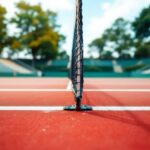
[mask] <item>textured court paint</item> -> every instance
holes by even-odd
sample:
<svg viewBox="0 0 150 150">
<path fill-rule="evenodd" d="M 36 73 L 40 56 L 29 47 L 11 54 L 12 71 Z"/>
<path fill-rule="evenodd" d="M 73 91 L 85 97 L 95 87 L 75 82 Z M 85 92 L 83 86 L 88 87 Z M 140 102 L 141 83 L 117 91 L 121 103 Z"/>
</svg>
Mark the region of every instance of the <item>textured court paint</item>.
<svg viewBox="0 0 150 150">
<path fill-rule="evenodd" d="M 75 149 L 84 150 L 145 150 L 149 150 L 150 144 L 150 112 L 95 112 L 67 112 L 63 111 L 57 112 L 14 112 L 5 112 L 0 112 L 0 145 L 2 150 L 58 150 L 62 149 L 69 150 L 77 150 Z"/>
<path fill-rule="evenodd" d="M 84 92 L 83 97 L 83 104 L 85 104 L 95 106 L 150 106 L 150 94 L 148 91 L 147 93 L 143 92 Z"/>
<path fill-rule="evenodd" d="M 150 79 L 133 78 L 87 78 L 89 79 L 85 79 L 85 84 L 84 88 L 89 89 L 110 89 L 108 88 L 113 89 L 126 89 L 124 88 L 131 89 L 150 89 Z"/>
<path fill-rule="evenodd" d="M 64 107 L 66 106 L 46 106 L 48 107 L 44 106 L 0 106 L 0 111 L 60 111 L 64 110 Z M 94 111 L 150 111 L 150 107 L 146 106 L 148 107 L 144 106 L 131 106 L 133 107 L 129 106 L 93 106 L 92 109 Z"/>
<path fill-rule="evenodd" d="M 0 87 L 1 89 L 8 88 L 41 88 L 51 88 L 49 89 L 59 88 L 66 89 L 69 81 L 67 78 L 0 78 Z M 137 89 L 146 89 L 146 88 L 150 89 L 150 79 L 141 79 L 117 78 L 103 78 L 97 79 L 99 78 L 92 79 L 94 78 L 87 78 L 89 79 L 85 79 L 85 84 L 84 88 L 89 89 L 114 89 L 116 88 L 123 89 L 121 88 L 126 89 L 124 88 L 132 89 L 136 88 Z"/>
<path fill-rule="evenodd" d="M 69 150 L 110 150 L 149 150 L 150 146 L 150 112 L 144 111 L 146 112 L 126 111 L 121 112 L 119 111 L 111 111 L 73 112 L 57 111 L 53 112 L 45 111 L 46 112 L 36 111 L 9 111 L 0 111 L 0 150 L 58 150 L 62 149 Z M 73 96 L 71 92 L 67 93 L 63 92 L 58 93 L 52 92 L 30 92 L 32 93 L 24 92 L 0 92 L 0 105 L 10 106 L 22 105 L 29 106 L 33 105 L 38 106 L 42 105 L 47 106 L 54 106 L 73 104 Z M 120 92 L 89 92 L 84 92 L 84 103 L 88 104 L 97 105 L 99 104 L 103 106 L 113 105 L 123 106 L 127 104 L 134 106 L 150 106 L 150 94 L 143 92 L 139 93 L 132 92 L 128 93 Z M 144 88 L 150 89 L 150 79 L 93 79 L 87 79 L 85 82 L 85 87 L 90 89 L 111 88 L 123 89 L 127 88 L 131 89 L 135 88 L 140 89 Z M 49 80 L 42 79 L 33 81 L 35 79 L 15 79 L 6 80 L 0 79 L 0 88 L 23 88 L 25 84 L 27 89 L 30 88 L 47 88 Z M 60 84 L 66 81 L 52 79 L 49 88 L 54 88 L 52 85 Z M 20 83 L 23 82 L 23 85 Z"/>
<path fill-rule="evenodd" d="M 25 89 L 33 88 L 40 89 L 57 89 L 55 88 L 60 89 L 65 89 L 67 87 L 68 79 L 66 78 L 0 78 L 0 89 L 4 89 L 4 88 L 8 89 L 12 88 L 13 90 L 14 88 Z"/>
<path fill-rule="evenodd" d="M 3 106 L 50 106 L 63 106 L 70 105 L 74 104 L 74 97 L 72 93 L 72 92 L 25 92 L 0 92 L 0 105 Z M 84 92 L 83 97 L 83 104 L 85 104 L 95 106 L 141 106 L 150 106 L 150 93 L 140 92 L 114 92 Z"/>
<path fill-rule="evenodd" d="M 74 104 L 74 98 L 72 92 L 59 92 L 59 94 L 56 92 L 18 92 L 0 92 L 0 105 L 3 106 L 36 106 L 63 106 L 70 105 Z"/>
</svg>

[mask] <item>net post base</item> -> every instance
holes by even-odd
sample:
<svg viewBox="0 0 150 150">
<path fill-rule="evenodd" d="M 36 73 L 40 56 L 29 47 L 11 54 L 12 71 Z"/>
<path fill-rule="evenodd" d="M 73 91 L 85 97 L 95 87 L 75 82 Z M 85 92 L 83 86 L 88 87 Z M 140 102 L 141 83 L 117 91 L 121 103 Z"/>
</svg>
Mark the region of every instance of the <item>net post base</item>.
<svg viewBox="0 0 150 150">
<path fill-rule="evenodd" d="M 70 105 L 72 106 L 68 106 L 64 107 L 64 110 L 69 111 L 92 111 L 92 107 L 91 106 L 83 105 L 78 106 L 76 105 Z"/>
</svg>

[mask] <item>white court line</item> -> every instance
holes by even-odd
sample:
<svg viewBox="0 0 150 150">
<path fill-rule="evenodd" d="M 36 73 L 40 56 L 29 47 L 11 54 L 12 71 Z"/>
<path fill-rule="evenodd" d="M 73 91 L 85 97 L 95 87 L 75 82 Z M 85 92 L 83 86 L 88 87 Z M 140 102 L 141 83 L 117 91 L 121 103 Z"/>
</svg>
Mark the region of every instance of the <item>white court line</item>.
<svg viewBox="0 0 150 150">
<path fill-rule="evenodd" d="M 69 81 L 66 89 L 68 90 L 72 90 L 72 83 L 73 82 Z"/>
<path fill-rule="evenodd" d="M 150 89 L 86 89 L 83 91 L 90 92 L 150 92 Z"/>
<path fill-rule="evenodd" d="M 69 92 L 72 90 L 62 89 L 0 89 L 0 92 Z"/>
<path fill-rule="evenodd" d="M 0 111 L 61 111 L 63 110 L 65 106 L 0 106 Z M 93 110 L 98 111 L 150 111 L 150 106 L 93 106 L 93 108 L 92 106 Z"/>
<path fill-rule="evenodd" d="M 69 92 L 73 90 L 70 89 L 0 89 L 0 92 Z M 150 89 L 84 89 L 85 92 L 150 92 Z"/>
<path fill-rule="evenodd" d="M 150 106 L 95 106 L 94 105 L 93 110 L 102 111 L 150 111 Z"/>
</svg>

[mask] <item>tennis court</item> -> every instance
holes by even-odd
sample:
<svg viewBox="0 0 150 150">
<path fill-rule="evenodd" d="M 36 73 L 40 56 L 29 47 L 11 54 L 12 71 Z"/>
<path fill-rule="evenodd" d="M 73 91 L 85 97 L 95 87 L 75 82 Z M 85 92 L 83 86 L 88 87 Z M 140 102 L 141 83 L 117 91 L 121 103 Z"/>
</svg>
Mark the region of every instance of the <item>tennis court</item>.
<svg viewBox="0 0 150 150">
<path fill-rule="evenodd" d="M 76 11 L 71 56 L 67 66 L 69 70 L 69 78 L 14 78 L 0 78 L 0 150 L 58 150 L 62 149 L 67 150 L 129 150 L 150 150 L 150 78 L 136 78 L 84 78 L 83 35 L 82 0 L 76 0 Z M 114 63 L 117 67 L 116 71 L 121 69 L 114 60 Z M 37 5 L 34 9 L 38 9 Z M 100 68 L 97 69 L 101 72 Z"/>
<path fill-rule="evenodd" d="M 64 149 L 68 150 L 73 149 L 106 149 L 115 149 L 142 150 L 140 149 L 148 150 L 150 146 L 150 79 L 95 79 L 89 78 L 85 80 L 83 96 L 83 104 L 93 106 L 93 111 L 65 111 L 62 109 L 66 106 L 74 104 L 74 97 L 72 91 L 68 88 L 69 79 L 61 78 L 1 78 L 0 81 L 0 125 L 0 144 L 2 150 L 10 150 L 14 149 L 18 150 L 22 149 L 25 150 L 36 149 L 40 150 L 55 149 Z"/>
</svg>

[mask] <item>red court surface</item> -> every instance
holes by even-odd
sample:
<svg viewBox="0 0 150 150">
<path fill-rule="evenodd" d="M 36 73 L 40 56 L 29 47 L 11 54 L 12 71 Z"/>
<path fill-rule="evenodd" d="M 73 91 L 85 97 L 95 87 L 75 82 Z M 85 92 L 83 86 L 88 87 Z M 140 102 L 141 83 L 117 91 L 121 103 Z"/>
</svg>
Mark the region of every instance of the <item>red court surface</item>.
<svg viewBox="0 0 150 150">
<path fill-rule="evenodd" d="M 115 110 L 95 111 L 95 110 L 87 112 L 72 112 L 53 110 L 54 111 L 36 110 L 9 110 L 8 108 L 13 106 L 17 108 L 25 105 L 25 108 L 43 106 L 41 107 L 54 106 L 65 106 L 74 104 L 74 100 L 72 92 L 68 87 L 68 79 L 52 78 L 17 78 L 0 78 L 0 150 L 58 150 L 62 149 L 67 150 L 122 150 L 150 150 L 150 79 L 85 79 L 85 84 L 83 98 L 83 103 L 93 106 L 116 107 L 122 108 L 127 107 L 148 108 L 148 110 L 143 109 L 139 110 L 128 110 L 124 111 Z M 1 108 L 7 108 L 4 110 Z"/>
</svg>

